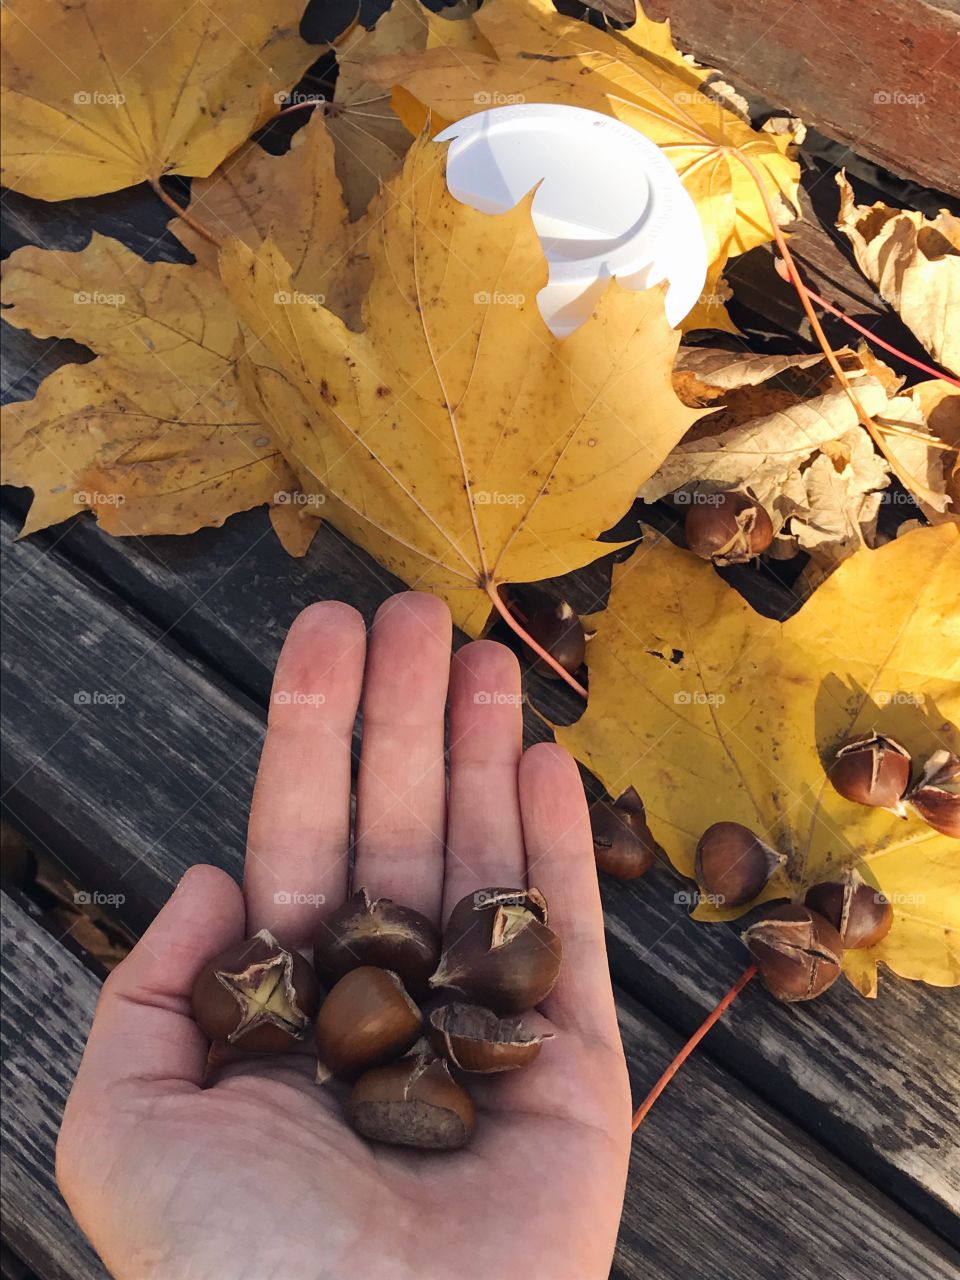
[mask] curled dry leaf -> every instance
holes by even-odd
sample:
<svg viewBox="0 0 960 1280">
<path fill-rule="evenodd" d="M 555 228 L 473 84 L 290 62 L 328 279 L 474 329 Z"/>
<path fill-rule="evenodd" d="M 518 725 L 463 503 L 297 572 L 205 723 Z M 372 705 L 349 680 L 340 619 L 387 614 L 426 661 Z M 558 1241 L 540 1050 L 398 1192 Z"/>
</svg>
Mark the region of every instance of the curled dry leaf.
<svg viewBox="0 0 960 1280">
<path fill-rule="evenodd" d="M 352 332 L 327 307 L 292 300 L 288 264 L 271 241 L 255 252 L 235 238 L 220 255 L 221 277 L 249 332 L 243 375 L 248 395 L 296 467 L 301 488 L 325 494 L 324 516 L 409 584 L 430 588 L 449 601 L 458 624 L 474 635 L 482 630 L 492 609 L 488 591 L 499 583 L 537 581 L 585 565 L 616 545 L 596 540 L 631 504 L 637 489 L 697 417 L 674 394 L 669 376 L 679 336 L 666 323 L 660 290 L 634 295 L 612 285 L 600 300 L 592 321 L 561 342 L 546 329 L 535 302 L 547 272 L 526 202 L 504 216 L 485 216 L 453 198 L 444 180 L 445 148 L 422 138 L 371 210 L 378 232 L 369 239 L 371 282 L 362 306 L 362 332 Z"/>
<path fill-rule="evenodd" d="M 917 760 L 960 744 L 960 529 L 946 525 L 911 533 L 875 551 L 862 550 L 845 562 L 799 611 L 783 624 L 760 617 L 706 565 L 663 540 L 643 544 L 631 560 L 615 567 L 609 609 L 589 620 L 599 631 L 591 649 L 590 700 L 579 722 L 557 729 L 557 739 L 610 788 L 629 782 L 643 795 L 650 827 L 682 875 L 692 876 L 698 836 L 715 821 L 738 821 L 788 858 L 757 900 L 801 896 L 815 882 L 837 879 L 850 866 L 859 868 L 893 903 L 894 925 L 878 946 L 844 956 L 844 972 L 863 994 L 876 994 L 878 960 L 900 975 L 947 987 L 960 981 L 960 845 L 911 816 L 905 819 L 843 799 L 828 783 L 825 768 L 840 744 L 876 730 L 901 742 Z M 699 919 L 730 918 L 740 912 L 701 905 Z"/>
<path fill-rule="evenodd" d="M 841 198 L 837 227 L 849 238 L 859 267 L 937 361 L 954 372 L 960 371 L 960 219 L 943 209 L 931 220 L 918 212 L 898 209 L 878 202 L 870 206 L 856 205 L 853 191 L 843 172 L 837 175 Z"/>
<path fill-rule="evenodd" d="M 634 25 L 624 31 L 600 31 L 557 12 L 550 0 L 488 0 L 469 21 L 491 51 L 473 47 L 433 48 L 382 58 L 367 64 L 367 79 L 393 91 L 393 108 L 413 133 L 423 128 L 429 110 L 431 132 L 492 105 L 514 102 L 557 102 L 589 108 L 625 121 L 660 145 L 675 167 L 698 208 L 705 233 L 710 267 L 700 304 L 685 321 L 684 328 L 734 328 L 724 309 L 720 278 L 726 259 L 771 239 L 773 231 L 756 184 L 738 156 L 746 156 L 756 168 L 776 206 L 782 196 L 793 205 L 800 171 L 789 155 L 793 135 L 759 132 L 701 90 L 713 72 L 683 57 L 673 46 L 668 23 L 656 23 L 639 14 Z"/>
<path fill-rule="evenodd" d="M 915 385 L 904 394 L 891 398 L 878 420 L 881 428 L 888 427 L 886 442 L 904 477 L 917 476 L 924 496 L 916 496 L 917 504 L 931 524 L 960 520 L 960 391 L 939 380 L 930 380 Z M 911 434 L 905 435 L 897 428 L 906 428 Z"/>
<path fill-rule="evenodd" d="M 307 44 L 298 34 L 303 0 L 276 0 L 272 5 L 250 5 L 244 0 L 220 0 L 214 8 L 206 4 L 184 5 L 182 0 L 151 0 L 148 18 L 133 15 L 124 0 L 87 0 L 81 5 L 62 0 L 25 0 L 3 14 L 3 183 L 30 196 L 50 201 L 96 195 L 174 174 L 204 177 L 279 109 L 275 96 L 286 92 L 318 56 L 318 47 Z"/>
<path fill-rule="evenodd" d="M 647 502 L 678 491 L 678 500 L 690 502 L 721 489 L 749 490 L 770 513 L 778 536 L 769 553 L 783 559 L 802 550 L 811 554 L 811 574 L 819 581 L 862 546 L 874 544 L 878 511 L 890 481 L 889 468 L 858 421 L 856 411 L 820 355 L 776 356 L 740 355 L 710 348 L 681 348 L 675 365 L 674 384 L 686 404 L 722 403 L 722 408 L 699 420 L 638 493 Z M 880 414 L 890 410 L 889 388 L 897 386 L 891 372 L 877 360 L 866 366 L 854 352 L 841 353 L 859 400 L 868 412 Z"/>
</svg>

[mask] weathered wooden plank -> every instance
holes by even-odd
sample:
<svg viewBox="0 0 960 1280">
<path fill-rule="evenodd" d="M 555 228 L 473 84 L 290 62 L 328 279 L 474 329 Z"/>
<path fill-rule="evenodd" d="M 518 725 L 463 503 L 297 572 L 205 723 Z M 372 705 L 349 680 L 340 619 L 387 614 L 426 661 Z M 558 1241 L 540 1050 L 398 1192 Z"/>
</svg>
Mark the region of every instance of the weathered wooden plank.
<svg viewBox="0 0 960 1280">
<path fill-rule="evenodd" d="M 55 1144 L 64 1105 L 76 1071 L 99 987 L 98 980 L 3 892 L 2 915 L 2 1064 L 0 1070 L 5 1100 L 2 1153 L 2 1229 L 5 1238 L 43 1280 L 108 1280 L 107 1272 L 75 1224 L 56 1187 L 53 1169 Z"/>
<path fill-rule="evenodd" d="M 960 8 L 954 0 L 878 0 L 845 5 L 826 0 L 808 0 L 802 7 L 789 0 L 758 0 L 747 6 L 731 0 L 647 0 L 643 7 L 649 16 L 661 20 L 669 16 L 676 43 L 704 63 L 722 70 L 735 84 L 758 93 L 895 172 L 960 195 L 960 171 L 957 166 L 960 111 Z"/>
<path fill-rule="evenodd" d="M 262 734 L 262 714 L 209 678 L 200 664 L 174 652 L 158 631 L 141 628 L 136 617 L 86 579 L 72 577 L 61 562 L 24 543 L 14 548 L 4 539 L 4 651 L 5 719 L 3 744 L 6 803 L 23 828 L 67 864 L 76 882 L 86 891 L 124 895 L 124 913 L 137 929 L 146 926 L 173 879 L 197 860 L 214 860 L 235 871 L 243 852 L 245 817 Z"/>
<path fill-rule="evenodd" d="M 259 733 L 258 717 L 244 701 L 236 714 L 229 699 L 202 690 L 197 715 L 189 714 L 198 678 L 192 667 L 125 609 L 111 610 L 110 599 L 61 558 L 65 543 L 44 555 L 33 541 L 8 549 L 8 606 L 19 623 L 6 646 L 15 696 L 8 704 L 8 754 L 12 768 L 31 771 L 10 793 L 13 812 L 68 858 L 80 882 L 110 893 L 132 850 L 142 855 L 123 876 L 142 915 L 189 862 L 205 857 L 236 870 Z M 703 1048 L 876 1184 L 947 1235 L 956 1234 L 958 1138 L 949 1116 L 960 1089 L 956 1056 L 947 1050 L 960 1031 L 959 994 L 889 980 L 877 1002 L 864 1002 L 845 984 L 805 1010 L 778 1006 L 751 988 Z M 366 573 L 358 552 L 345 564 L 338 544 L 332 562 L 311 553 L 304 567 L 241 541 L 245 517 L 229 522 L 231 557 L 216 570 L 195 548 L 196 539 L 162 539 L 170 561 L 154 561 L 151 546 L 131 545 L 125 589 L 149 602 L 150 611 L 188 650 L 240 662 L 235 675 L 262 701 L 287 621 L 310 599 L 336 594 L 361 605 L 367 617 L 395 585 L 381 574 Z M 617 981 L 672 1026 L 691 1030 L 744 965 L 744 952 L 730 927 L 694 925 L 674 896 L 683 886 L 662 869 L 635 885 L 604 883 L 611 957 Z M 85 685 L 118 688 L 116 673 L 141 658 L 125 688 L 132 699 L 113 720 L 102 717 L 107 708 L 77 723 L 70 701 L 78 680 L 71 634 L 79 627 L 92 637 L 82 651 Z M 171 744 L 177 768 L 207 800 L 165 835 L 188 796 L 155 763 Z M 118 841 L 110 797 L 156 792 L 127 814 L 127 829 Z M 567 706 L 549 682 L 536 681 L 537 699 L 552 716 Z M 227 747 L 242 757 L 224 778 L 218 776 Z M 647 1087 L 657 1077 L 663 1061 L 652 1057 L 643 1067 Z M 546 735 L 542 721 L 529 716 L 527 741 Z M 11 574 L 32 573 L 19 588 Z M 56 797 L 65 795 L 64 818 Z"/>
<path fill-rule="evenodd" d="M 941 1280 L 958 1272 L 948 1251 L 922 1228 L 829 1157 L 721 1069 L 703 1059 L 691 1066 L 690 1089 L 665 1101 L 662 1124 L 643 1130 L 636 1140 L 615 1269 L 624 1279 L 669 1280 L 714 1274 L 722 1259 L 723 1275 L 746 1275 L 756 1280 L 781 1280 L 785 1258 L 797 1280 L 901 1280 L 907 1273 L 921 1280 Z M 5 894 L 3 898 L 6 1079 L 20 1102 L 8 1120 L 5 1149 L 9 1175 L 5 1189 L 9 1219 L 20 1224 L 31 1250 L 28 1258 L 44 1279 L 94 1280 L 104 1275 L 72 1223 L 52 1181 L 53 1151 L 62 1110 L 96 1001 L 98 981 Z M 625 1045 L 631 1062 L 666 1058 L 674 1037 L 627 997 L 619 1007 Z M 535 1258 L 527 1268 L 536 1276 Z"/>
</svg>

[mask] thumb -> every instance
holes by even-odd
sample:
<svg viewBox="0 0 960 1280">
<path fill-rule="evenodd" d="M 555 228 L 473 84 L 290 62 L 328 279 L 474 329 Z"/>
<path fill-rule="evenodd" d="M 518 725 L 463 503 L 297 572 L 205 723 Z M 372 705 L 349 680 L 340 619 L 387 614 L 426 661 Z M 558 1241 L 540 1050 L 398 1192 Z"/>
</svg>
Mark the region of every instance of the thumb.
<svg viewBox="0 0 960 1280">
<path fill-rule="evenodd" d="M 201 1085 L 209 1043 L 192 1018 L 190 995 L 197 974 L 207 962 L 244 935 L 245 915 L 241 888 L 224 872 L 211 866 L 196 865 L 186 873 L 163 908 L 131 952 L 110 975 L 104 984 L 69 1105 L 80 1106 L 120 1083 L 139 1082 Z"/>
</svg>

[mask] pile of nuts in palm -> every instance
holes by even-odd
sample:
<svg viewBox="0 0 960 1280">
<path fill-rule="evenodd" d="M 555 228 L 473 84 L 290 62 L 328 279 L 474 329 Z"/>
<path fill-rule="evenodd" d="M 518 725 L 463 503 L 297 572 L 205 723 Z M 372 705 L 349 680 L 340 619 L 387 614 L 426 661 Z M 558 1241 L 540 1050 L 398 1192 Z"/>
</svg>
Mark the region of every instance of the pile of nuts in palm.
<svg viewBox="0 0 960 1280">
<path fill-rule="evenodd" d="M 288 1053 L 304 1045 L 312 1028 L 315 1034 L 319 1085 L 333 1078 L 352 1084 L 347 1115 L 353 1128 L 369 1140 L 430 1149 L 462 1147 L 473 1131 L 476 1117 L 467 1082 L 471 1075 L 498 1073 L 526 1067 L 536 1058 L 547 1035 L 524 1031 L 519 1015 L 539 1004 L 553 988 L 560 970 L 562 944 L 547 922 L 547 904 L 538 890 L 492 888 L 469 894 L 453 908 L 442 936 L 428 917 L 388 899 L 371 900 L 363 888 L 325 918 L 315 939 L 313 966 L 299 952 L 284 948 L 265 930 L 214 958 L 199 974 L 193 989 L 193 1017 L 211 1040 L 250 1054 Z"/>
</svg>

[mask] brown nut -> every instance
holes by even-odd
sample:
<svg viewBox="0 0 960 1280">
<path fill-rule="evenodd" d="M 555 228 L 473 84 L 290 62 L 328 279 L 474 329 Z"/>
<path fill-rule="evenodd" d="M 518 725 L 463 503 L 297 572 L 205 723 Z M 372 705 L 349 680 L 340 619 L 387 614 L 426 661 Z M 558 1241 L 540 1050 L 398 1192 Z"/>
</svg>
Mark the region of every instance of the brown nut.
<svg viewBox="0 0 960 1280">
<path fill-rule="evenodd" d="M 518 1017 L 500 1019 L 491 1011 L 476 1005 L 453 1003 L 434 1010 L 429 1017 L 427 1030 L 430 1044 L 437 1053 L 462 1070 L 477 1073 L 493 1073 L 511 1070 L 530 1065 L 538 1055 L 544 1040 L 552 1038 L 550 1034 L 535 1035 L 523 1032 Z"/>
<path fill-rule="evenodd" d="M 652 835 L 646 822 L 643 804 L 634 788 L 630 787 L 612 804 L 598 802 L 591 807 L 590 814 L 594 849 L 597 866 L 602 871 L 620 879 L 631 880 L 644 875 L 652 866 L 657 855 L 662 855 L 663 851 Z"/>
<path fill-rule="evenodd" d="M 739 906 L 756 898 L 774 873 L 786 860 L 784 856 L 763 842 L 748 828 L 736 822 L 718 822 L 707 828 L 698 842 L 695 864 L 695 877 L 701 890 L 722 905 Z"/>
<path fill-rule="evenodd" d="M 547 924 L 547 905 L 538 890 L 490 888 L 466 895 L 453 909 L 444 932 L 440 965 L 429 981 L 432 988 L 452 988 L 472 1003 L 478 1003 L 500 1014 L 519 1013 L 540 1003 L 551 991 L 559 974 L 562 952 L 560 940 Z"/>
<path fill-rule="evenodd" d="M 352 970 L 337 982 L 321 1005 L 315 1024 L 319 1064 L 317 1078 L 320 1082 L 331 1075 L 348 1080 L 371 1068 L 388 1062 L 406 1052 L 420 1037 L 422 1030 L 421 1014 L 395 973 L 369 965 Z"/>
<path fill-rule="evenodd" d="M 803 905 L 787 904 L 772 907 L 743 933 L 742 937 L 758 967 L 760 977 L 766 988 L 775 998 L 787 1002 L 803 1001 L 817 997 L 829 988 L 841 972 L 843 945 L 837 930 L 823 917 Z"/>
<path fill-rule="evenodd" d="M 893 922 L 893 911 L 890 902 L 861 876 L 854 868 L 848 868 L 838 880 L 821 882 L 812 886 L 807 892 L 804 899 L 805 905 L 822 916 L 838 931 L 845 949 L 860 949 L 872 947 L 886 936 Z"/>
<path fill-rule="evenodd" d="M 452 1078 L 446 1063 L 430 1054 L 417 1054 L 367 1072 L 354 1084 L 349 1103 L 349 1120 L 354 1130 L 370 1140 L 427 1149 L 453 1149 L 463 1146 L 475 1127 L 475 1110 L 468 1092 Z"/>
<path fill-rule="evenodd" d="M 685 518 L 684 529 L 687 546 L 695 554 L 720 566 L 745 563 L 767 549 L 773 540 L 773 527 L 769 516 L 761 504 L 741 491 L 712 494 L 696 494 Z"/>
<path fill-rule="evenodd" d="M 421 995 L 426 992 L 430 976 L 436 968 L 440 953 L 440 934 L 431 921 L 420 913 L 383 897 L 372 901 L 364 888 L 360 889 L 327 917 L 321 925 L 315 941 L 314 964 L 319 977 L 329 985 L 334 984 L 348 972 L 362 966 L 373 966 L 397 973 L 408 990 Z"/>
<path fill-rule="evenodd" d="M 934 753 L 926 763 L 918 783 L 907 795 L 906 801 L 928 825 L 945 835 L 960 839 L 960 759 L 946 750 L 941 750 Z"/>
<path fill-rule="evenodd" d="M 886 808 L 898 816 L 907 816 L 902 800 L 909 784 L 911 761 L 909 753 L 896 741 L 875 732 L 849 742 L 840 747 L 828 771 L 829 780 L 841 796 L 854 802 L 869 806 Z"/>
<path fill-rule="evenodd" d="M 232 1044 L 252 1053 L 279 1053 L 291 1050 L 303 1037 L 319 1005 L 320 989 L 310 964 L 296 952 L 284 949 L 268 931 L 262 930 L 252 938 L 228 948 L 205 966 L 197 976 L 192 993 L 193 1016 L 201 1028 L 212 1040 Z"/>
<path fill-rule="evenodd" d="M 565 600 L 553 607 L 539 609 L 532 614 L 525 625 L 526 632 L 543 648 L 569 673 L 575 673 L 585 660 L 586 635 L 578 615 Z M 557 672 L 539 657 L 532 666 L 537 673 L 552 679 L 559 679 Z"/>
</svg>

